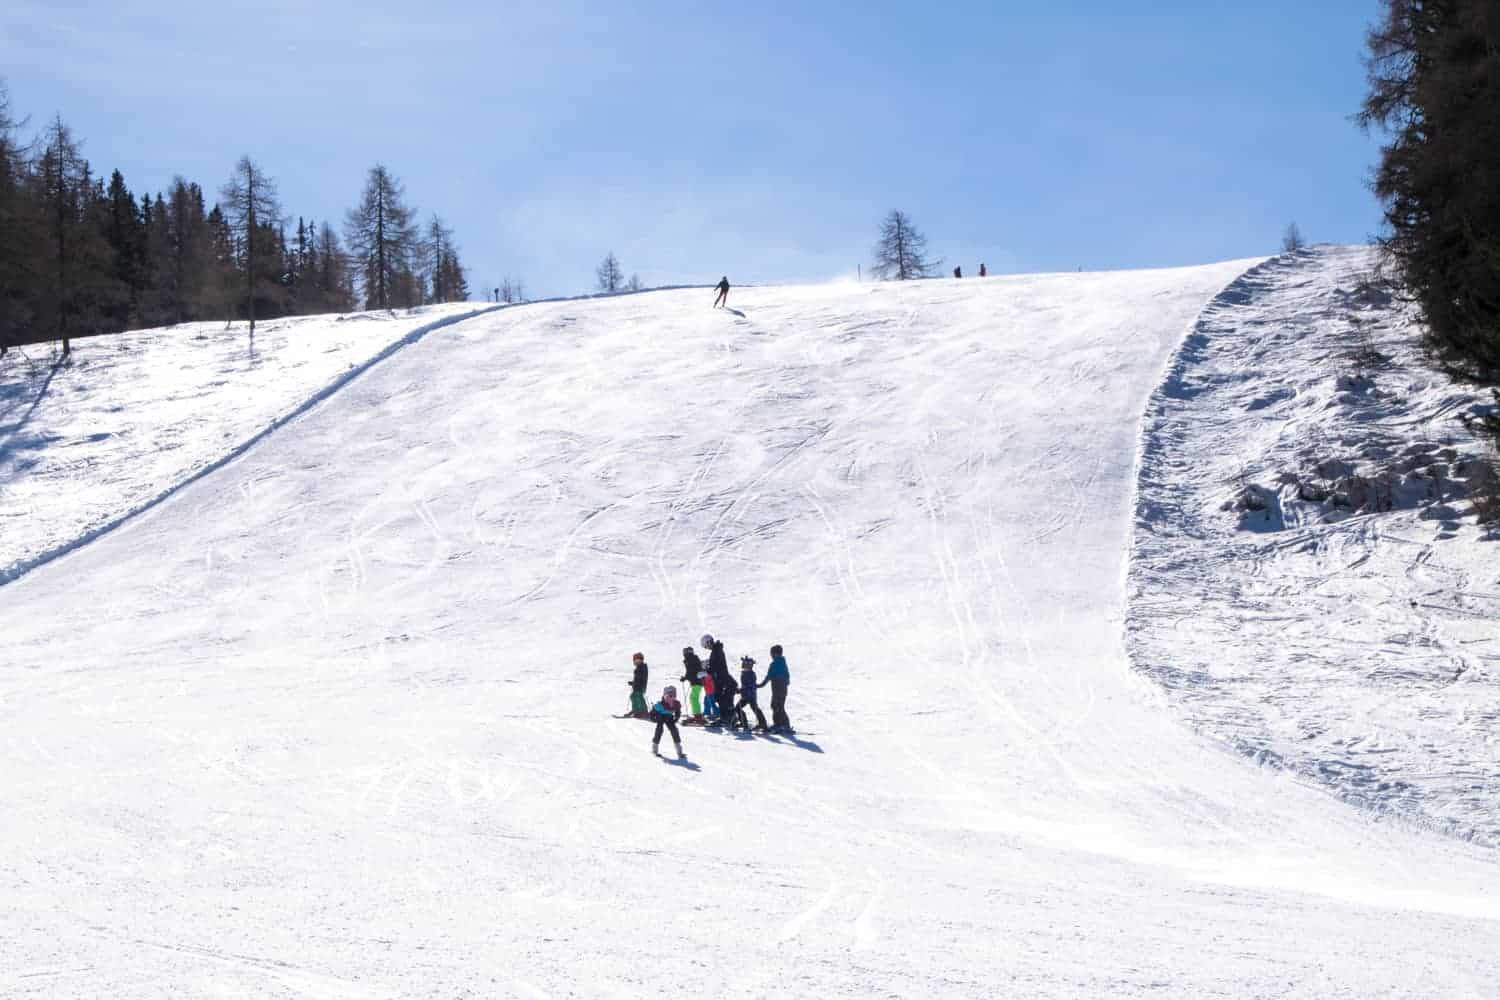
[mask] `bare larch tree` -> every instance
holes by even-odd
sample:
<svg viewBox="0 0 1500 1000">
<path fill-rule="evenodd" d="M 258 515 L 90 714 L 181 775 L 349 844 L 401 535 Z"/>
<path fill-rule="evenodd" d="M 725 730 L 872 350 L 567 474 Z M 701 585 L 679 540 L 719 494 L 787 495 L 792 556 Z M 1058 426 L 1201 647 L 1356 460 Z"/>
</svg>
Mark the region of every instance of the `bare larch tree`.
<svg viewBox="0 0 1500 1000">
<path fill-rule="evenodd" d="M 405 204 L 405 187 L 382 165 L 378 164 L 369 170 L 359 206 L 346 215 L 345 230 L 349 251 L 357 263 L 362 278 L 367 309 L 385 309 L 414 304 L 404 300 L 411 282 L 412 267 L 418 248 L 417 230 L 413 222 L 414 211 Z"/>
<path fill-rule="evenodd" d="M 926 257 L 926 238 L 903 212 L 893 209 L 882 223 L 879 240 L 874 249 L 874 275 L 880 280 L 910 280 L 931 276 L 940 265 L 939 261 Z"/>
<path fill-rule="evenodd" d="M 598 289 L 603 292 L 612 293 L 619 291 L 624 283 L 624 275 L 621 267 L 613 252 L 610 252 L 600 264 L 596 270 L 596 279 Z"/>
<path fill-rule="evenodd" d="M 275 182 L 247 155 L 240 159 L 230 179 L 221 190 L 222 207 L 231 231 L 244 253 L 249 331 L 253 337 L 256 322 L 257 256 L 272 248 L 259 246 L 265 236 L 264 229 L 281 224 L 281 209 Z"/>
</svg>

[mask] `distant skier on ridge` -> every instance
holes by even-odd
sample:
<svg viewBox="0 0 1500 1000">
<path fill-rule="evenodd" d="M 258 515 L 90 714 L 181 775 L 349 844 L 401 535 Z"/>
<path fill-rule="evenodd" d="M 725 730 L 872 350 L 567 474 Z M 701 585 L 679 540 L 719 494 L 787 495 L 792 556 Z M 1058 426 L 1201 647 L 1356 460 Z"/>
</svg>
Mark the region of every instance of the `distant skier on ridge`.
<svg viewBox="0 0 1500 1000">
<path fill-rule="evenodd" d="M 730 283 L 725 275 L 721 280 L 717 287 L 718 294 L 714 303 L 714 308 L 720 307 L 721 305 L 727 308 L 727 298 L 730 288 Z"/>
</svg>

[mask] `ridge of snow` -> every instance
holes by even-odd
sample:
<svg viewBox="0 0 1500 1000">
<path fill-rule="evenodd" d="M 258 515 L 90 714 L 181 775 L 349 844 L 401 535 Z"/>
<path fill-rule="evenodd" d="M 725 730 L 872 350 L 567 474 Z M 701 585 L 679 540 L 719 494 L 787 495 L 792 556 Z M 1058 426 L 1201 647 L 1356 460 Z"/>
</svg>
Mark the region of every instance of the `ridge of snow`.
<svg viewBox="0 0 1500 1000">
<path fill-rule="evenodd" d="M 1177 711 L 1201 731 L 1241 753 L 1316 781 L 1350 803 L 1491 845 L 1500 844 L 1500 634 L 1500 576 L 1495 543 L 1461 510 L 1465 476 L 1483 450 L 1455 415 L 1482 405 L 1481 397 L 1421 363 L 1413 312 L 1392 301 L 1367 301 L 1358 290 L 1377 262 L 1374 249 L 1337 247 L 1269 260 L 1234 283 L 1207 308 L 1148 405 L 1138 492 L 1127 639 L 1135 667 L 1160 684 Z"/>
<path fill-rule="evenodd" d="M 0 402 L 7 404 L 3 415 L 25 406 L 26 413 L 0 431 L 0 587 L 94 540 L 245 453 L 272 432 L 323 401 L 376 364 L 433 331 L 503 306 L 476 309 L 468 303 L 400 311 L 289 318 L 262 322 L 254 339 L 211 321 L 82 340 L 70 361 L 52 363 L 38 388 L 35 370 L 19 375 L 24 352 L 16 351 L 0 371 Z M 75 395 L 58 402 L 51 385 L 62 371 Z M 189 433 L 180 424 L 207 418 L 216 433 Z M 44 446 L 41 459 L 26 460 L 24 453 L 39 450 L 37 443 L 15 440 L 23 429 Z M 250 372 L 278 377 L 270 386 L 244 378 Z M 245 370 L 234 371 L 235 355 L 248 348 Z M 182 456 L 163 463 L 161 453 L 182 449 Z M 169 405 L 186 396 L 192 407 L 178 410 Z M 66 460 L 46 461 L 66 448 Z M 137 469 L 154 457 L 158 467 Z"/>
</svg>

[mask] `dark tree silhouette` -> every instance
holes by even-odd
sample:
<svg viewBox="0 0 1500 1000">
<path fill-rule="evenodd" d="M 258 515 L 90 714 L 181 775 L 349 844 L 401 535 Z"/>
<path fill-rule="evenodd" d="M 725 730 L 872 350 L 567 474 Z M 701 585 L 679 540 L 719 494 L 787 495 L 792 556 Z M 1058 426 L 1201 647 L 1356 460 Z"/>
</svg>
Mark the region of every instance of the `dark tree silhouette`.
<svg viewBox="0 0 1500 1000">
<path fill-rule="evenodd" d="M 874 249 L 874 266 L 871 272 L 880 280 L 909 280 L 931 276 L 940 266 L 940 262 L 926 256 L 926 238 L 903 212 L 894 209 L 882 223 L 879 240 Z"/>
<path fill-rule="evenodd" d="M 596 279 L 597 287 L 601 292 L 612 293 L 618 292 L 623 286 L 625 280 L 621 266 L 611 251 L 596 269 Z"/>
<path fill-rule="evenodd" d="M 222 206 L 224 216 L 243 256 L 249 330 L 252 337 L 255 329 L 258 270 L 265 267 L 259 258 L 269 256 L 268 235 L 281 223 L 281 209 L 275 184 L 247 154 L 240 159 L 230 179 L 221 190 Z"/>
<path fill-rule="evenodd" d="M 1381 129 L 1387 137 L 1372 186 L 1384 204 L 1389 233 L 1382 241 L 1426 320 L 1425 342 L 1436 360 L 1453 375 L 1492 384 L 1500 383 L 1500 174 L 1496 170 L 1496 150 L 1500 148 L 1500 18 L 1493 0 L 1385 0 L 1384 19 L 1367 35 L 1369 92 L 1357 120 L 1368 130 Z"/>
</svg>

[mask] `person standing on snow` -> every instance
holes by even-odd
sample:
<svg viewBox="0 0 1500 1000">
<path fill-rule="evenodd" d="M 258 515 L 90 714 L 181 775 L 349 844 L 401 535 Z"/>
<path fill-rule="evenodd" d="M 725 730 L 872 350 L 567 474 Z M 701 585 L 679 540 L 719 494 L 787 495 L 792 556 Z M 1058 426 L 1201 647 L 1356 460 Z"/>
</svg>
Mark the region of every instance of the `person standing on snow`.
<svg viewBox="0 0 1500 1000">
<path fill-rule="evenodd" d="M 986 265 L 982 262 L 980 266 L 978 274 L 982 278 L 987 276 L 987 270 Z"/>
<path fill-rule="evenodd" d="M 954 269 L 953 276 L 956 280 L 962 278 L 962 273 L 961 266 L 956 266 Z"/>
<path fill-rule="evenodd" d="M 789 735 L 795 734 L 786 711 L 785 706 L 789 682 L 789 669 L 783 654 L 782 645 L 772 645 L 770 650 L 771 660 L 765 679 L 760 686 L 770 683 L 772 691 L 771 705 L 772 709 L 772 732 L 783 732 Z"/>
<path fill-rule="evenodd" d="M 701 725 L 705 723 L 703 707 L 701 699 L 704 691 L 704 670 L 702 662 L 691 646 L 683 648 L 684 668 L 685 672 L 681 680 L 690 685 L 690 706 L 692 714 L 689 720 L 691 724 Z"/>
<path fill-rule="evenodd" d="M 668 685 L 663 692 L 661 700 L 655 703 L 650 710 L 650 718 L 657 723 L 652 742 L 652 752 L 659 756 L 659 744 L 664 726 L 671 734 L 679 759 L 685 756 L 677 726 L 677 722 L 681 714 L 681 704 L 676 695 L 676 688 Z"/>
<path fill-rule="evenodd" d="M 758 686 L 754 667 L 756 662 L 752 657 L 744 656 L 741 662 L 740 686 L 741 696 L 735 707 L 736 715 L 742 726 L 748 730 L 749 726 L 743 710 L 748 706 L 753 712 L 757 720 L 755 731 L 766 732 L 768 728 L 764 715 L 758 706 L 757 694 Z"/>
<path fill-rule="evenodd" d="M 707 670 L 713 681 L 715 702 L 719 710 L 719 722 L 732 724 L 734 720 L 734 697 L 736 693 L 736 686 L 728 667 L 726 656 L 722 642 L 715 640 L 711 634 L 705 634 L 701 640 L 701 647 L 709 651 Z"/>
<path fill-rule="evenodd" d="M 648 680 L 648 666 L 642 653 L 638 652 L 633 655 L 633 676 L 629 683 L 631 691 L 630 702 L 631 706 L 630 717 L 645 718 L 648 712 L 645 696 Z"/>
<path fill-rule="evenodd" d="M 721 280 L 717 287 L 718 294 L 714 303 L 714 308 L 721 306 L 727 307 L 727 296 L 731 288 L 726 275 Z"/>
</svg>

